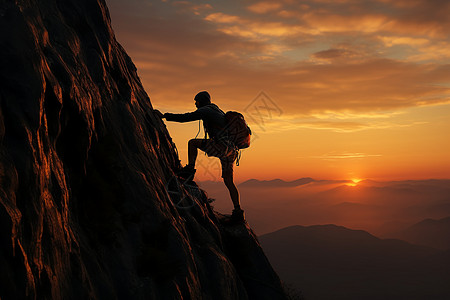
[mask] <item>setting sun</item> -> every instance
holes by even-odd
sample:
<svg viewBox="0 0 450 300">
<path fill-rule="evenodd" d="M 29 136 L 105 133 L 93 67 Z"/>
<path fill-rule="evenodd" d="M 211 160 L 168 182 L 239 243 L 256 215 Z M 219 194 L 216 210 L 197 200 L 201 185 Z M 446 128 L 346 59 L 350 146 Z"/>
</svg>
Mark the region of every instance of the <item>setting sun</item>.
<svg viewBox="0 0 450 300">
<path fill-rule="evenodd" d="M 346 186 L 350 186 L 354 187 L 357 186 L 358 183 L 362 181 L 362 179 L 351 179 L 351 182 L 346 184 L 348 185 Z"/>
</svg>

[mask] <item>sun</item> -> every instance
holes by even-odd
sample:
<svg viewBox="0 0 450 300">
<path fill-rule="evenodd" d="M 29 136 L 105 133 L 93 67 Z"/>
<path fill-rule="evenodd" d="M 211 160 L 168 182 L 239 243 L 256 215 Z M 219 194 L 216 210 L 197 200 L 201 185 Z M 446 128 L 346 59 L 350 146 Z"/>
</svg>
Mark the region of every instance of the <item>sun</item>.
<svg viewBox="0 0 450 300">
<path fill-rule="evenodd" d="M 351 179 L 351 182 L 346 184 L 347 186 L 351 186 L 353 187 L 357 186 L 358 183 L 362 181 L 363 180 L 358 178 L 355 178 Z"/>
</svg>

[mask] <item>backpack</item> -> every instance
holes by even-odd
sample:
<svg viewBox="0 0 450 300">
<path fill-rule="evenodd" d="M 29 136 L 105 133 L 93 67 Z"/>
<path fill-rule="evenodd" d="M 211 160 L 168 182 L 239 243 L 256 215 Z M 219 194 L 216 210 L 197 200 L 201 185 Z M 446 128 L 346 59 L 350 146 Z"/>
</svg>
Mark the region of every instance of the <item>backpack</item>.
<svg viewBox="0 0 450 300">
<path fill-rule="evenodd" d="M 227 130 L 229 139 L 240 149 L 248 148 L 250 146 L 251 134 L 251 130 L 247 124 L 242 114 L 238 112 L 233 111 L 229 111 L 225 113 L 226 126 L 225 129 Z"/>
</svg>

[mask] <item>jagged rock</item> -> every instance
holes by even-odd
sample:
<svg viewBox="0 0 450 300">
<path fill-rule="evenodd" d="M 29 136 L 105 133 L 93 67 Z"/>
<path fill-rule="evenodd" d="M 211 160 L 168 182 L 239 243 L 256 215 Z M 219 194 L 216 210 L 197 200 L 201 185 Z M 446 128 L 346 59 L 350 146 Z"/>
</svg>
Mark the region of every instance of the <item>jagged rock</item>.
<svg viewBox="0 0 450 300">
<path fill-rule="evenodd" d="M 180 182 L 173 172 L 180 166 L 175 147 L 163 123 L 153 114 L 150 101 L 140 82 L 134 65 L 114 37 L 104 0 L 27 0 L 5 1 L 0 2 L 0 264 L 0 299 L 285 299 L 280 282 L 264 255 L 255 237 L 245 224 L 224 228 L 208 205 L 205 193 L 199 189 Z"/>
</svg>

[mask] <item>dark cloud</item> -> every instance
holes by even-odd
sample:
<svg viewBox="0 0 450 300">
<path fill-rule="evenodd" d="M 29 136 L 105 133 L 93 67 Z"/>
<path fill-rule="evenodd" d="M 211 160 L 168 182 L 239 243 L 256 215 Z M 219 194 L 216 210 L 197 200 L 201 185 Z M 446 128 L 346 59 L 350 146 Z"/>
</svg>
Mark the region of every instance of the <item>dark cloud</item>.
<svg viewBox="0 0 450 300">
<path fill-rule="evenodd" d="M 315 59 L 329 61 L 333 61 L 346 60 L 354 58 L 361 56 L 360 55 L 354 51 L 353 51 L 346 49 L 339 49 L 334 48 L 330 49 L 317 52 L 312 54 L 312 57 Z"/>
</svg>

